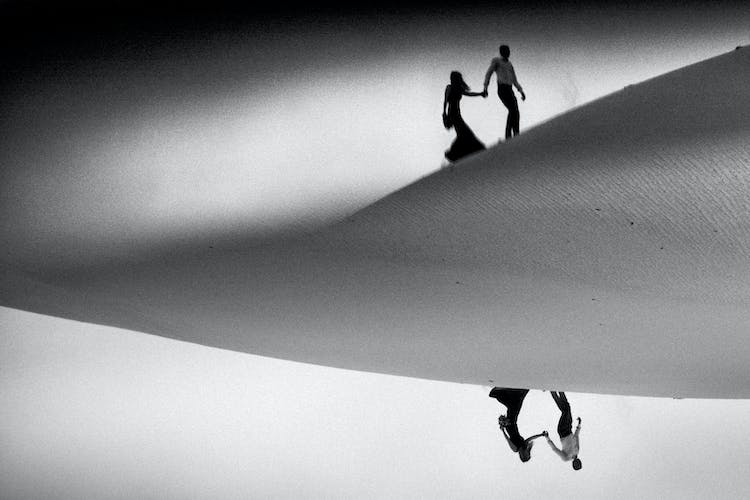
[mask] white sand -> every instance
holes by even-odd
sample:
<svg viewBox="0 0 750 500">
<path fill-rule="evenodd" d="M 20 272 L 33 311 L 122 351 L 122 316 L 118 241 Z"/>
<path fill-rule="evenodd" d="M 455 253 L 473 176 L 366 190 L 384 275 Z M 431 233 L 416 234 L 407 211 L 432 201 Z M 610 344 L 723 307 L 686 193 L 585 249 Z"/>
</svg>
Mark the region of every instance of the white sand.
<svg viewBox="0 0 750 500">
<path fill-rule="evenodd" d="M 337 367 L 467 383 L 633 395 L 750 398 L 750 201 L 750 87 L 750 47 L 661 76 L 586 105 L 522 134 L 517 138 L 402 189 L 336 225 L 302 239 L 272 242 L 237 252 L 159 253 L 153 260 L 92 266 L 82 258 L 80 267 L 25 275 L 9 264 L 1 266 L 0 305 L 84 321 L 105 324 L 238 351 Z"/>
</svg>

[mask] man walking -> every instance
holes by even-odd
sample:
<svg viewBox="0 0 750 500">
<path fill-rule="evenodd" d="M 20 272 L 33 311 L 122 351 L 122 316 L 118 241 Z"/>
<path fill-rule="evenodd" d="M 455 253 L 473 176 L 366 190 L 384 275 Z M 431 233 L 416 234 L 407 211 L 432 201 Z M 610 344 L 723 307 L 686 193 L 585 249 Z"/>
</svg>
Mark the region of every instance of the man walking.
<svg viewBox="0 0 750 500">
<path fill-rule="evenodd" d="M 561 414 L 558 424 L 558 432 L 560 439 L 561 449 L 557 448 L 554 443 L 549 437 L 547 433 L 545 433 L 546 440 L 554 452 L 558 454 L 563 461 L 572 461 L 573 470 L 579 470 L 583 467 L 581 461 L 578 457 L 579 449 L 579 434 L 581 426 L 581 418 L 578 416 L 578 424 L 574 433 L 572 430 L 572 415 L 569 403 L 564 392 L 559 392 L 551 391 L 551 395 L 561 412 Z"/>
<path fill-rule="evenodd" d="M 516 98 L 512 87 L 515 86 L 521 94 L 521 98 L 525 101 L 526 96 L 521 86 L 517 80 L 514 68 L 509 60 L 510 50 L 507 45 L 501 45 L 499 48 L 500 57 L 493 58 L 485 75 L 483 96 L 487 97 L 487 91 L 492 74 L 495 72 L 498 86 L 498 95 L 501 101 L 508 110 L 508 115 L 506 123 L 505 138 L 508 139 L 519 134 L 520 115 Z"/>
</svg>

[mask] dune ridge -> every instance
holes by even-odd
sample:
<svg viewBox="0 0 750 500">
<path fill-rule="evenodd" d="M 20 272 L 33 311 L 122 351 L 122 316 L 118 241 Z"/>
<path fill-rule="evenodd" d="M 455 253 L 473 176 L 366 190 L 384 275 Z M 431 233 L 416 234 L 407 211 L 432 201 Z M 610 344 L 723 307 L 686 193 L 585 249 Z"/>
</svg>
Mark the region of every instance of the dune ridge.
<svg viewBox="0 0 750 500">
<path fill-rule="evenodd" d="M 750 172 L 750 89 L 750 50 L 740 49 L 629 87 L 557 117 L 513 139 L 413 183 L 332 226 L 302 238 L 280 241 L 233 252 L 204 252 L 171 258 L 166 253 L 152 260 L 29 274 L 3 263 L 0 305 L 124 328 L 226 349 L 336 367 L 466 383 L 647 396 L 750 398 L 750 307 Z"/>
</svg>

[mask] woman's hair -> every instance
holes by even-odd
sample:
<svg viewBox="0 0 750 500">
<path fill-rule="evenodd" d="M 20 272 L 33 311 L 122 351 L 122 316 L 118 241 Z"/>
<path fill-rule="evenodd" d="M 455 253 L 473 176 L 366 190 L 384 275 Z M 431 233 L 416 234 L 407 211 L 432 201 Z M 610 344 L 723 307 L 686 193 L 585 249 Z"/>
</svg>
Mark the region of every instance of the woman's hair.
<svg viewBox="0 0 750 500">
<path fill-rule="evenodd" d="M 523 447 L 519 448 L 519 457 L 522 462 L 526 462 L 530 460 L 531 456 L 531 449 L 533 446 L 533 441 L 526 441 Z"/>
<path fill-rule="evenodd" d="M 463 79 L 462 74 L 457 71 L 452 71 L 450 75 L 450 80 L 451 86 L 465 90 L 469 90 L 468 86 Z"/>
<path fill-rule="evenodd" d="M 508 58 L 510 54 L 510 50 L 508 45 L 501 45 L 499 48 L 500 55 L 503 57 Z"/>
</svg>

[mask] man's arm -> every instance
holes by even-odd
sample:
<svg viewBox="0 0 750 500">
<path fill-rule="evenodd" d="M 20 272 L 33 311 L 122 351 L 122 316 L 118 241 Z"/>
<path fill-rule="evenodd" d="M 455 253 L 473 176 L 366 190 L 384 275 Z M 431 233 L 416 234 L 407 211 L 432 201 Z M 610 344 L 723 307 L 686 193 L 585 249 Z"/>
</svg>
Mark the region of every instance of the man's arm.
<svg viewBox="0 0 750 500">
<path fill-rule="evenodd" d="M 523 100 L 525 101 L 526 96 L 522 88 L 517 79 L 514 67 L 511 64 L 512 79 L 514 85 L 518 90 L 521 94 Z"/>
<path fill-rule="evenodd" d="M 566 456 L 562 451 L 558 449 L 552 440 L 547 436 L 546 437 L 547 442 L 551 448 L 562 460 L 566 460 Z"/>
<path fill-rule="evenodd" d="M 487 71 L 485 76 L 484 83 L 484 89 L 485 93 L 487 91 L 492 74 L 495 72 L 497 64 L 497 58 L 493 58 Z"/>
<path fill-rule="evenodd" d="M 582 418 L 578 417 L 578 424 L 575 430 L 575 434 L 574 432 L 576 438 L 578 437 L 581 427 L 581 419 Z"/>
</svg>

